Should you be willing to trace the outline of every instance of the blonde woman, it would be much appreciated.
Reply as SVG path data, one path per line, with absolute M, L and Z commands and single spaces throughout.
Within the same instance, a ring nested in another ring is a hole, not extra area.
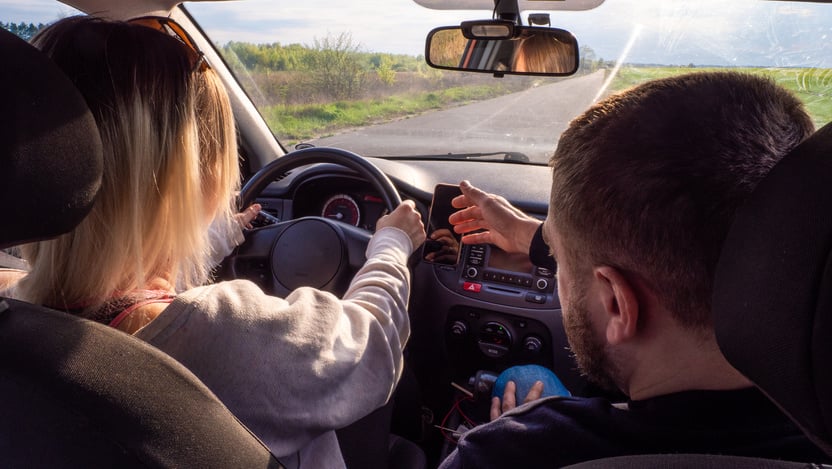
M 105 151 L 103 186 L 91 214 L 73 231 L 57 239 L 23 247 L 32 271 L 15 287 L 14 295 L 111 325 L 143 339 L 173 356 L 199 376 L 278 457 L 296 459 L 305 467 L 338 467 L 344 465 L 334 431 L 370 413 L 388 400 L 402 371 L 402 349 L 410 333 L 406 308 L 409 291 L 408 255 L 425 240 L 421 217 L 409 201 L 381 219 L 367 249 L 367 259 L 342 299 L 316 289 L 300 288 L 284 299 L 268 296 L 251 282 L 239 280 L 204 286 L 211 267 L 207 229 L 212 222 L 235 223 L 231 197 L 240 184 L 234 123 L 226 91 L 185 32 L 167 18 L 147 18 L 128 23 L 78 17 L 57 21 L 33 41 L 69 75 L 85 97 L 99 125 Z

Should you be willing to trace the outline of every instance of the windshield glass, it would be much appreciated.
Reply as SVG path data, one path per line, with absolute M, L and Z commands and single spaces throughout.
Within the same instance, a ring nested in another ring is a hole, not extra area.
M 440 11 L 427 9 L 409 1 L 367 0 L 360 2 L 251 0 L 240 2 L 193 2 L 186 6 L 214 42 L 281 143 L 290 150 L 298 143 L 340 147 L 367 156 L 390 157 L 487 159 L 545 164 L 570 120 L 604 95 L 649 79 L 698 70 L 725 68 L 769 75 L 800 95 L 819 126 L 830 120 L 830 30 L 832 8 L 823 4 L 749 0 L 609 0 L 591 11 L 549 11 L 551 26 L 569 30 L 578 38 L 581 54 L 578 74 L 563 78 L 507 76 L 498 78 L 490 74 L 431 69 L 424 62 L 424 40 L 433 27 L 458 24 L 464 20 L 491 18 L 491 11 Z M 531 12 L 521 13 L 525 25 Z

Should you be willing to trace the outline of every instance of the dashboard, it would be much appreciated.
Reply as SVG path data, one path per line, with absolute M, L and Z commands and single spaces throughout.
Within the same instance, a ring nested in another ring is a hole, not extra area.
M 550 367 L 568 387 L 581 389 L 585 384 L 566 350 L 568 346 L 562 324 L 554 272 L 531 265 L 526 256 L 512 256 L 491 245 L 463 245 L 459 263 L 451 266 L 424 262 L 418 250 L 410 259 L 413 274 L 410 307 L 412 333 L 409 346 L 412 365 L 418 374 L 435 379 L 439 370 L 445 373 L 444 379 L 449 382 L 465 383 L 481 369 L 496 372 L 517 364 L 534 363 Z M 484 190 L 501 194 L 522 210 L 542 220 L 546 214 L 551 175 L 548 166 L 525 165 L 485 162 L 432 161 L 428 160 L 400 161 L 368 158 L 393 181 L 402 198 L 413 200 L 426 222 L 434 186 L 439 183 L 455 184 L 466 178 Z M 376 221 L 387 211 L 381 198 L 372 185 L 348 169 L 334 164 L 316 164 L 295 169 L 268 187 L 256 200 L 270 213 L 283 221 L 313 216 L 329 218 L 373 232 Z M 512 171 L 512 180 L 525 180 L 528 184 L 518 185 L 506 184 L 503 176 L 508 168 Z

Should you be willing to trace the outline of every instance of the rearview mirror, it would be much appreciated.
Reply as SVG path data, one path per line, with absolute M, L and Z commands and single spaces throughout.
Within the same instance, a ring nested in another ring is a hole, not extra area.
M 460 26 L 437 27 L 428 34 L 426 42 L 426 62 L 433 68 L 501 74 L 564 76 L 575 74 L 579 65 L 579 48 L 576 38 L 568 31 L 555 28 L 514 26 L 509 34 L 508 28 L 498 29 L 495 21 L 495 28 L 485 28 L 487 22 L 467 22 Z

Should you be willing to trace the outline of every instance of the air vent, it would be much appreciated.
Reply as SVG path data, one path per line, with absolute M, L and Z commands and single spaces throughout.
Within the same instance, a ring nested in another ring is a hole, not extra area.
M 274 181 L 279 181 L 285 178 L 292 173 L 290 172 L 292 171 L 287 171 L 278 175 L 274 178 Z

